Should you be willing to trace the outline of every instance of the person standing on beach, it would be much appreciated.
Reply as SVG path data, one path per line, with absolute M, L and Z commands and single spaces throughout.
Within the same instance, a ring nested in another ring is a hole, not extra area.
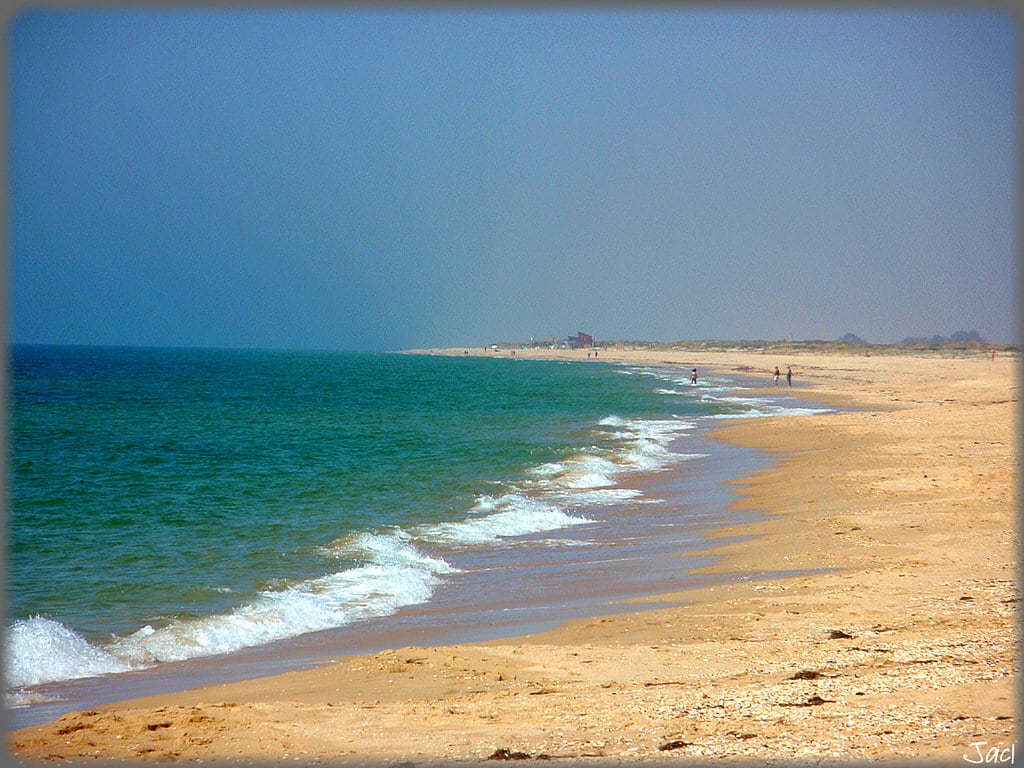
M 780 370 L 778 366 L 775 367 L 773 378 L 776 387 L 780 386 L 779 385 L 780 374 L 781 376 Z
M 792 386 L 792 371 L 791 366 L 788 366 L 786 376 L 787 384 L 788 388 Z

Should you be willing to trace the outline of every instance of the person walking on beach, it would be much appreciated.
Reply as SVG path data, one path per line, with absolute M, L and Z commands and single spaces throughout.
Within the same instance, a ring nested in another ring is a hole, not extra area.
M 773 378 L 776 387 L 780 386 L 779 385 L 780 374 L 781 376 L 780 370 L 778 366 L 775 367 Z
M 697 378 L 698 380 L 697 372 L 697 368 L 693 368 L 691 372 L 690 383 L 694 385 L 697 384 Z
M 786 376 L 787 384 L 788 388 L 792 386 L 792 371 L 791 366 L 788 366 Z

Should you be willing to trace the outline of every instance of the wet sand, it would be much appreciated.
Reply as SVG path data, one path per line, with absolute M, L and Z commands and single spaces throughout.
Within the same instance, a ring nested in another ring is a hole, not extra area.
M 1004 756 L 1015 746 L 1017 597 L 1016 530 L 1018 359 L 1010 356 L 860 355 L 688 350 L 602 352 L 599 359 L 698 366 L 728 374 L 763 375 L 770 391 L 773 366 L 793 365 L 795 392 L 851 408 L 837 413 L 741 420 L 715 432 L 715 438 L 772 453 L 775 465 L 734 483 L 742 498 L 738 506 L 768 513 L 758 521 L 711 532 L 723 542 L 709 553 L 722 557 L 704 570 L 730 576 L 730 582 L 632 601 L 628 613 L 572 621 L 555 630 L 508 639 L 396 650 L 345 658 L 318 668 L 107 705 L 8 734 L 8 746 L 22 759 L 212 760 L 265 763 L 450 763 L 528 756 L 589 763 L 735 758 L 744 762 L 933 759 L 947 763 Z M 517 356 L 554 356 L 552 351 L 517 350 Z

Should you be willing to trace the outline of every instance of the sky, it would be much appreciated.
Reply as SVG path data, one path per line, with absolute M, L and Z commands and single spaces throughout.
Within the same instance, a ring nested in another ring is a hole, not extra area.
M 686 6 L 431 6 L 175 7 L 27 7 L 8 20 L 8 337 L 13 343 L 385 350 L 563 337 L 583 330 L 601 340 L 813 340 L 853 333 L 874 344 L 974 329 L 992 343 L 1017 343 L 1016 153 L 1018 18 L 996 6 L 725 7 L 718 11 Z

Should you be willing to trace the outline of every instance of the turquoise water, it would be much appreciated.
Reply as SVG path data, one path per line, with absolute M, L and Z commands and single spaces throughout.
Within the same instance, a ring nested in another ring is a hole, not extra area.
M 691 387 L 687 370 L 597 363 L 320 352 L 15 346 L 10 350 L 7 702 L 32 703 L 38 686 L 58 681 L 115 674 L 170 662 L 213 656 L 383 617 L 454 594 L 470 554 L 479 561 L 515 563 L 514 543 L 524 537 L 551 536 L 551 548 L 587 544 L 586 532 L 602 522 L 602 510 L 645 501 L 624 479 L 658 471 L 695 457 L 678 446 L 699 420 L 780 411 L 762 399 L 736 396 L 736 382 L 706 376 Z

